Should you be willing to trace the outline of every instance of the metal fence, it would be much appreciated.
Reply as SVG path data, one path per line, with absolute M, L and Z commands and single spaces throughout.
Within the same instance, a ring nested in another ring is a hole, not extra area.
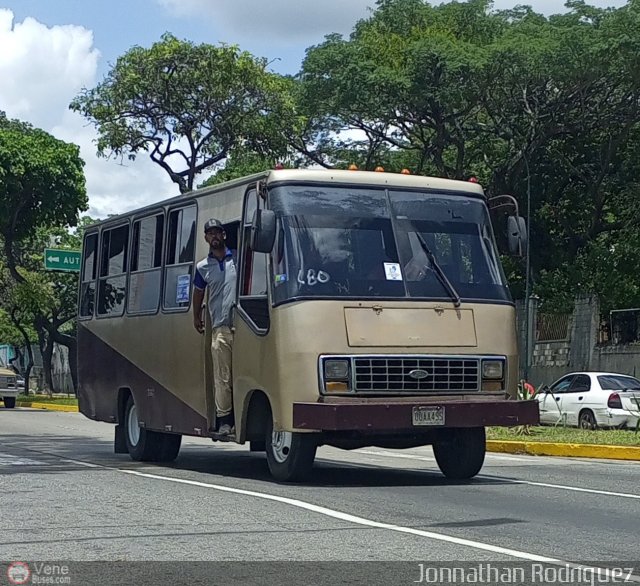
M 571 314 L 552 314 L 538 313 L 536 323 L 536 342 L 566 341 L 569 337 L 569 326 Z

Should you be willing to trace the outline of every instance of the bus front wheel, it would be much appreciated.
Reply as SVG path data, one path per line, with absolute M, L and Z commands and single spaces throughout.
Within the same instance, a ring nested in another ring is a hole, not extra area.
M 450 430 L 446 437 L 434 443 L 433 448 L 435 459 L 441 471 L 447 478 L 457 480 L 469 479 L 477 475 L 483 466 L 486 450 L 486 438 L 484 426 L 476 428 L 459 428 Z
M 273 431 L 273 417 L 269 417 L 266 427 L 265 444 L 268 467 L 273 477 L 277 480 L 287 482 L 295 482 L 304 480 L 310 475 L 313 465 L 317 448 L 317 441 L 313 434 L 299 433 L 284 431 Z
M 176 459 L 181 445 L 181 435 L 164 433 L 148 430 L 140 427 L 136 404 L 131 394 L 127 401 L 125 409 L 125 434 L 127 449 L 132 459 L 136 461 L 157 462 L 170 462 Z

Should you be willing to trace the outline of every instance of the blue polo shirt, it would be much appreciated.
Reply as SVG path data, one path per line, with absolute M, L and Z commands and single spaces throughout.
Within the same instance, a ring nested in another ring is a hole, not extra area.
M 200 290 L 209 289 L 208 307 L 213 327 L 232 326 L 231 312 L 236 296 L 236 285 L 237 279 L 235 262 L 231 251 L 226 249 L 224 258 L 219 260 L 211 254 L 197 264 L 193 282 L 195 288 Z

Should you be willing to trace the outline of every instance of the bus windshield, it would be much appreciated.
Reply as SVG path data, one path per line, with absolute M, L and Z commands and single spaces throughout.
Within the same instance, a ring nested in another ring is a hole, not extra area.
M 408 191 L 341 187 L 282 186 L 270 190 L 270 202 L 279 219 L 279 228 L 273 255 L 274 300 L 276 304 L 300 297 L 345 298 L 413 298 L 455 301 L 487 300 L 507 301 L 511 299 L 497 253 L 486 205 L 479 199 L 466 196 Z

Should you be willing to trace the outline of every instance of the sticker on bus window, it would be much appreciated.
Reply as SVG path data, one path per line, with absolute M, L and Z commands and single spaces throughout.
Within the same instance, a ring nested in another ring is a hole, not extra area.
M 189 303 L 190 293 L 190 274 L 184 275 L 179 275 L 177 280 L 176 303 Z
M 389 263 L 385 262 L 384 266 L 386 278 L 388 280 L 403 280 L 401 272 L 399 263 Z
M 287 274 L 276 274 L 275 277 L 275 282 L 276 284 L 286 282 L 287 280 Z

